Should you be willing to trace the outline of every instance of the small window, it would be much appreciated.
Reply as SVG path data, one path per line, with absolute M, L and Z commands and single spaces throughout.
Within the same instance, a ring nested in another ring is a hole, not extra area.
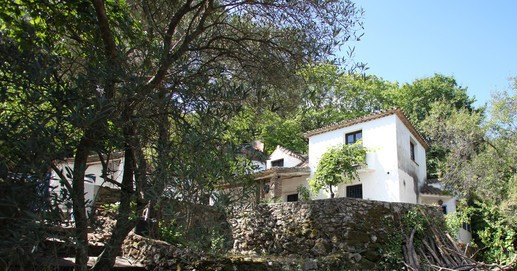
M 414 161 L 415 161 L 415 147 L 414 143 L 410 141 L 410 152 L 411 160 Z
M 351 198 L 358 198 L 362 199 L 363 198 L 362 191 L 362 184 L 358 184 L 360 185 L 356 185 L 348 186 L 346 188 L 346 197 Z
M 470 232 L 471 232 L 471 225 L 469 223 L 463 222 L 462 224 L 462 228 L 467 231 Z
M 284 165 L 284 159 L 278 159 L 280 160 L 271 161 L 271 166 L 274 167 L 283 167 Z
M 441 207 L 443 212 L 443 214 L 447 214 L 447 206 L 446 205 L 442 205 Z
M 298 201 L 298 194 L 289 194 L 291 195 L 287 195 L 287 202 L 294 202 Z
M 346 137 L 346 144 L 352 144 L 362 139 L 362 130 L 360 131 L 358 131 L 346 134 L 345 139 Z

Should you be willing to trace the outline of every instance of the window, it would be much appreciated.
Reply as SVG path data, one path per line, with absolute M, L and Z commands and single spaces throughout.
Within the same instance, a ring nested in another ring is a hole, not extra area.
M 358 184 L 360 185 L 356 185 L 348 186 L 346 188 L 346 197 L 351 198 L 358 198 L 362 199 L 363 198 L 362 193 L 362 184 Z
M 298 201 L 298 194 L 289 194 L 291 195 L 287 195 L 287 202 L 294 202 Z
M 413 142 L 411 140 L 410 142 L 410 152 L 411 160 L 414 161 L 415 161 L 415 146 Z
M 345 139 L 346 137 L 346 144 L 352 144 L 361 139 L 362 139 L 362 130 L 360 131 L 358 131 L 346 134 Z
M 447 206 L 446 205 L 442 205 L 441 207 L 443 212 L 443 214 L 447 214 Z
M 463 222 L 462 224 L 462 228 L 467 231 L 470 232 L 471 232 L 471 225 L 469 223 Z
M 284 165 L 284 159 L 278 159 L 280 160 L 271 161 L 271 167 L 283 167 Z

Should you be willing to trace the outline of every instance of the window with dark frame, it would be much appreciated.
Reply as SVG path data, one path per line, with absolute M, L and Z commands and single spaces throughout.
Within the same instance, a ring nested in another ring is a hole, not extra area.
M 347 186 L 346 189 L 346 197 L 351 198 L 357 198 L 361 199 L 363 198 L 362 191 L 362 184 L 357 184 L 359 185 L 355 185 Z
M 414 143 L 410 141 L 410 152 L 411 160 L 414 161 L 415 161 L 415 147 Z
M 345 137 L 346 144 L 353 144 L 359 140 L 362 139 L 362 130 L 346 134 Z
M 470 223 L 463 222 L 462 224 L 462 228 L 467 231 L 470 232 L 471 232 L 471 227 Z
M 298 194 L 289 194 L 291 195 L 287 195 L 287 202 L 294 202 L 298 201 Z
M 283 167 L 284 165 L 284 159 L 280 159 L 272 161 L 271 162 L 271 167 Z

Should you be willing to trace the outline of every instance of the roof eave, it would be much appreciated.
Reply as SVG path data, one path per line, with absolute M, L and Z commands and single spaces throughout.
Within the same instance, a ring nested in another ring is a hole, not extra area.
M 387 110 L 371 114 L 357 118 L 328 125 L 323 127 L 308 131 L 303 134 L 305 138 L 308 138 L 317 135 L 351 126 L 353 125 L 370 121 L 394 114 L 398 116 L 404 124 L 410 131 L 420 143 L 426 151 L 429 147 L 427 142 L 405 115 L 400 108 L 393 108 Z

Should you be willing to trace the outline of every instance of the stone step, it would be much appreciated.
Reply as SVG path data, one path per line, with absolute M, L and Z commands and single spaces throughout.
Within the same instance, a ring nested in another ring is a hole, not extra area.
M 63 257 L 55 258 L 48 257 L 40 260 L 42 267 L 49 267 L 53 270 L 57 270 L 64 271 L 73 270 L 75 262 L 75 257 Z M 118 256 L 116 259 L 115 264 L 112 270 L 129 271 L 146 271 L 145 267 L 141 264 L 136 263 L 130 259 L 123 257 Z M 94 264 L 98 257 L 89 257 L 88 263 L 88 267 L 91 268 Z
M 61 257 L 71 256 L 75 256 L 75 244 L 71 242 L 66 242 L 62 240 L 52 238 L 46 240 L 41 243 L 40 248 L 46 255 L 53 255 Z M 101 252 L 102 252 L 104 248 L 104 244 L 100 243 L 91 244 L 91 242 L 88 246 L 88 256 L 99 256 Z

